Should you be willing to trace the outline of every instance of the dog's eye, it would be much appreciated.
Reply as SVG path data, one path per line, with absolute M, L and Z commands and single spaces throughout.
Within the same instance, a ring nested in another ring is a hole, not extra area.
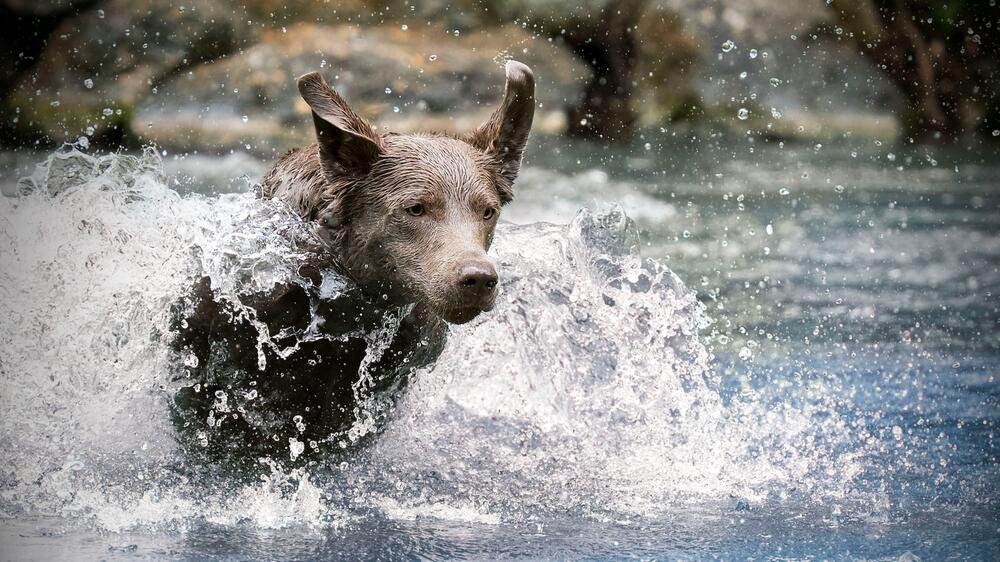
M 493 207 L 489 207 L 484 210 L 483 215 L 484 220 L 489 220 L 493 218 L 496 214 L 496 209 L 492 208 Z
M 407 213 L 413 216 L 421 216 L 424 212 L 424 208 L 422 204 L 418 204 L 408 207 L 405 209 Z

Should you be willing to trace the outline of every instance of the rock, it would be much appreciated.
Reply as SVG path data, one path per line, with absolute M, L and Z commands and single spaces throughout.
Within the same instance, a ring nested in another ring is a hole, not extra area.
M 192 66 L 224 56 L 252 43 L 255 33 L 235 3 L 227 0 L 190 0 L 181 5 L 169 0 L 134 1 L 130 0 L 107 0 L 63 21 L 50 37 L 37 65 L 23 77 L 5 101 L 5 110 L 16 116 L 15 133 L 24 138 L 37 138 L 51 142 L 73 141 L 82 135 L 109 142 L 133 140 L 132 109 L 136 103 L 157 90 L 160 83 Z
M 413 24 L 405 29 L 398 23 L 366 28 L 347 24 L 332 26 L 302 23 L 263 32 L 260 43 L 238 54 L 175 76 L 136 107 L 136 127 L 146 138 L 175 150 L 216 150 L 249 146 L 256 152 L 267 154 L 312 141 L 313 131 L 309 110 L 297 93 L 295 78 L 316 69 L 363 115 L 383 129 L 396 131 L 429 130 L 464 132 L 477 126 L 493 111 L 502 96 L 504 81 L 502 66 L 505 59 L 515 57 L 533 68 L 537 83 L 536 130 L 559 129 L 563 124 L 563 108 L 578 96 L 590 73 L 568 51 L 543 39 L 534 38 L 516 25 L 461 33 L 437 25 Z

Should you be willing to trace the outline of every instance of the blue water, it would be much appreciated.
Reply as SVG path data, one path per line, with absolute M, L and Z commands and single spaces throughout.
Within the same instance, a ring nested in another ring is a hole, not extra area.
M 376 445 L 347 463 L 316 467 L 306 473 L 278 469 L 259 484 L 185 480 L 163 411 L 165 355 L 154 334 L 186 271 L 220 266 L 209 257 L 239 247 L 247 263 L 282 264 L 284 245 L 269 238 L 258 258 L 245 257 L 258 229 L 241 218 L 279 213 L 244 193 L 266 163 L 245 154 L 219 158 L 57 159 L 32 184 L 15 182 L 49 154 L 4 155 L 3 259 L 17 262 L 3 273 L 4 318 L 0 443 L 10 461 L 0 474 L 0 542 L 3 559 L 748 559 L 991 560 L 1000 552 L 1000 329 L 1000 165 L 994 154 L 842 142 L 826 147 L 682 142 L 662 137 L 612 152 L 550 139 L 537 139 L 513 202 L 495 249 L 505 280 L 499 309 L 471 326 L 455 329 L 438 366 L 423 374 Z M 67 191 L 59 196 L 11 194 L 39 184 L 50 192 L 56 183 Z

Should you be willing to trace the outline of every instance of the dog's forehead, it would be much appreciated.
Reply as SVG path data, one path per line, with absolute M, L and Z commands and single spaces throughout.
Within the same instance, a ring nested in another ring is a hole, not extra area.
M 408 173 L 433 179 L 443 180 L 447 183 L 460 183 L 490 179 L 490 159 L 485 155 L 464 141 L 450 137 L 434 135 L 386 135 L 383 139 L 384 158 L 396 172 Z

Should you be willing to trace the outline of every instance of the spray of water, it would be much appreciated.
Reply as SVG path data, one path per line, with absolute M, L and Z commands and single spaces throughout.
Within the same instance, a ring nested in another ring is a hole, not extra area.
M 19 184 L 19 195 L 0 199 L 0 348 L 0 446 L 7 461 L 1 470 L 0 509 L 5 515 L 36 513 L 78 518 L 112 530 L 145 525 L 183 526 L 195 520 L 277 527 L 293 524 L 336 525 L 372 511 L 394 519 L 425 515 L 485 522 L 521 520 L 552 511 L 611 517 L 662 514 L 681 503 L 712 501 L 792 501 L 801 496 L 841 499 L 849 496 L 861 466 L 847 426 L 820 401 L 795 407 L 756 401 L 752 394 L 722 397 L 710 354 L 698 338 L 707 323 L 703 307 L 671 270 L 638 254 L 634 224 L 620 209 L 580 212 L 570 225 L 500 225 L 494 250 L 503 278 L 497 308 L 468 325 L 453 328 L 441 358 L 416 376 L 378 440 L 362 452 L 305 469 L 287 470 L 274 458 L 268 475 L 253 483 L 191 478 L 169 414 L 178 359 L 169 351 L 171 307 L 198 276 L 210 275 L 216 295 L 233 298 L 295 278 L 303 242 L 313 242 L 308 226 L 282 206 L 244 193 L 211 197 L 180 194 L 170 188 L 157 153 L 96 156 L 65 148 L 55 153 Z M 373 352 L 393 336 L 390 323 L 366 337 Z

